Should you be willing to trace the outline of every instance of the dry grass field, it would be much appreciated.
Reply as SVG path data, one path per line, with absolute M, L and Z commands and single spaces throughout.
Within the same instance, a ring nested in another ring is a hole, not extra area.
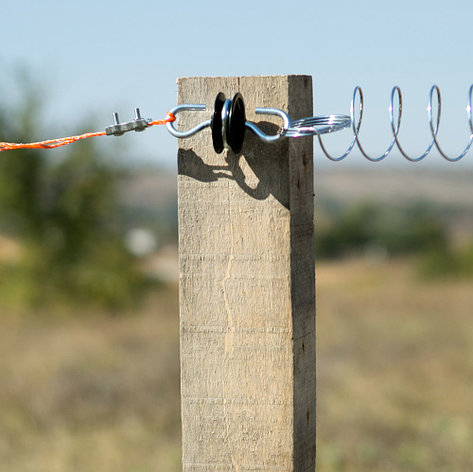
M 470 280 L 445 280 L 428 283 L 419 279 L 409 260 L 387 261 L 372 265 L 360 259 L 318 264 L 317 272 L 318 400 L 318 472 L 462 471 L 473 470 L 473 293 Z M 117 316 L 83 313 L 76 317 L 16 318 L 7 314 L 1 317 L 0 343 L 0 472 L 176 472 L 180 470 L 180 444 L 177 287 L 171 284 L 153 295 L 138 313 Z
M 178 317 L 177 287 L 171 286 L 152 297 L 139 313 L 112 317 L 108 314 L 82 313 L 78 317 L 25 319 L 2 317 L 0 335 L 0 472 L 42 472 L 123 471 L 134 472 L 179 470 L 180 448 L 178 329 Z
M 320 265 L 318 272 L 318 470 L 323 472 L 342 471 L 473 471 L 473 294 L 471 280 L 445 280 L 428 283 L 419 280 L 413 266 L 407 261 L 396 261 L 370 266 L 358 261 L 347 261 L 340 264 Z

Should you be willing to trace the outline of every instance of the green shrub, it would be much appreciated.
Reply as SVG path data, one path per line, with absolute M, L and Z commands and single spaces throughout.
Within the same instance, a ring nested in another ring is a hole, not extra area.
M 419 272 L 422 277 L 430 279 L 449 277 L 473 277 L 473 242 L 465 246 L 457 248 L 450 247 L 441 251 L 430 251 L 423 254 L 419 261 Z
M 393 255 L 415 253 L 434 250 L 440 250 L 448 245 L 447 231 L 438 219 L 434 217 L 430 210 L 422 206 L 415 205 L 407 207 L 391 207 L 387 205 L 376 205 L 369 203 L 359 203 L 345 209 L 324 227 L 318 227 L 316 237 L 316 253 L 318 257 L 325 258 L 341 257 L 352 254 L 361 254 L 371 247 L 384 248 L 387 254 Z

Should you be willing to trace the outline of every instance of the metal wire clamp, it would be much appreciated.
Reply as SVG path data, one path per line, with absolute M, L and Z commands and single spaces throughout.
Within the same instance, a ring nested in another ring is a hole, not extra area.
M 224 149 L 232 149 L 235 153 L 239 153 L 243 144 L 245 130 L 248 129 L 262 141 L 268 143 L 274 143 L 283 138 L 296 138 L 304 136 L 320 135 L 334 132 L 351 126 L 351 118 L 347 115 L 326 115 L 304 118 L 292 121 L 285 111 L 274 108 L 255 108 L 255 114 L 279 116 L 283 123 L 279 132 L 273 135 L 263 132 L 256 124 L 246 120 L 244 101 L 239 92 L 230 100 L 220 91 L 215 100 L 214 109 L 211 119 L 207 120 L 188 130 L 178 130 L 173 122 L 166 123 L 167 130 L 176 138 L 188 138 L 208 127 L 212 129 L 212 137 L 214 149 L 217 153 L 221 153 Z M 170 113 L 176 115 L 183 111 L 206 111 L 206 106 L 202 104 L 182 104 L 173 108 Z
M 139 108 L 135 108 L 135 116 L 134 120 L 126 122 L 120 123 L 119 120 L 118 113 L 113 113 L 114 124 L 110 126 L 105 129 L 106 135 L 111 135 L 120 136 L 127 132 L 131 131 L 135 131 L 139 132 L 144 130 L 148 127 L 152 120 L 143 118 L 141 116 Z

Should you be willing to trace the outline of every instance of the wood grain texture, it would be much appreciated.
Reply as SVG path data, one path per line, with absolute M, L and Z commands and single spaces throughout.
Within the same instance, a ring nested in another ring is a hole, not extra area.
M 183 449 L 183 470 L 187 472 L 310 471 L 315 470 L 315 296 L 313 230 L 313 166 L 311 138 L 284 140 L 276 144 L 265 144 L 248 132 L 240 155 L 227 150 L 218 155 L 213 151 L 210 128 L 188 139 L 179 140 L 178 164 L 181 370 Z M 305 76 L 273 76 L 275 77 L 183 78 L 178 80 L 178 103 L 205 103 L 210 111 L 179 114 L 177 127 L 186 129 L 209 117 L 217 92 L 223 91 L 229 99 L 238 91 L 243 94 L 248 119 L 257 123 L 268 133 L 275 134 L 280 123 L 277 118 L 254 114 L 254 107 L 274 107 L 284 109 L 294 119 L 312 115 L 312 78 Z

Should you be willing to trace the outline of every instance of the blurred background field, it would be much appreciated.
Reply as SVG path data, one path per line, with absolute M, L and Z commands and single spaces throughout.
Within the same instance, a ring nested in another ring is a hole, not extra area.
M 318 367 L 318 471 L 468 471 L 473 465 L 471 450 L 473 439 L 473 349 L 471 265 L 451 262 L 469 249 L 472 222 L 467 195 L 471 175 L 414 171 L 417 175 L 391 169 L 363 170 L 337 167 L 316 173 L 318 238 L 317 289 Z M 180 471 L 180 444 L 176 219 L 176 176 L 170 171 L 150 168 L 128 174 L 119 193 L 125 208 L 119 211 L 124 220 L 146 228 L 156 236 L 156 248 L 149 254 L 131 259 L 136 267 L 153 280 L 134 302 L 119 297 L 102 305 L 102 298 L 74 301 L 65 307 L 63 297 L 46 299 L 38 306 L 3 306 L 0 322 L 0 471 Z M 339 231 L 351 234 L 327 250 L 323 238 L 338 238 Z M 19 241 L 5 239 L 2 252 L 9 254 Z M 123 236 L 130 228 L 124 223 Z
M 92 142 L 76 144 L 63 151 L 20 151 L 0 154 L 0 472 L 108 472 L 180 471 L 179 371 L 176 176 L 173 170 L 138 163 L 128 164 L 124 150 Z M 469 470 L 473 467 L 471 448 L 473 440 L 473 324 L 473 210 L 472 171 L 434 170 L 419 165 L 399 168 L 380 165 L 354 167 L 344 164 L 316 166 L 316 220 L 318 371 L 318 471 L 325 472 Z M 34 90 L 15 105 L 16 121 L 0 116 L 1 133 L 21 142 L 35 133 L 35 117 L 41 105 Z

